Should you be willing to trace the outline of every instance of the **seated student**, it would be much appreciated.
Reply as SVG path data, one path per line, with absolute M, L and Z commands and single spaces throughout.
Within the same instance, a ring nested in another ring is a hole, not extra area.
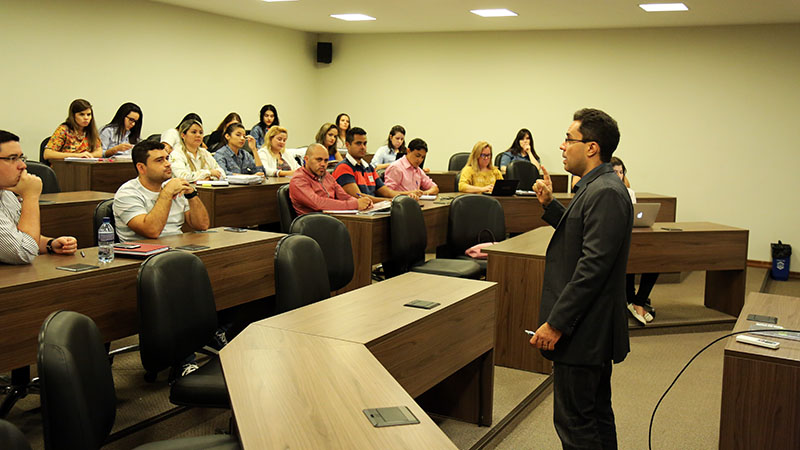
M 207 230 L 210 222 L 207 211 L 193 186 L 183 178 L 172 178 L 172 168 L 163 144 L 149 141 L 143 141 L 132 148 L 132 158 L 138 177 L 124 183 L 117 191 L 114 197 L 113 207 L 116 225 L 116 231 L 121 241 L 152 239 L 162 236 L 180 234 L 184 221 L 194 230 Z
M 294 208 L 298 215 L 325 210 L 364 210 L 372 205 L 372 200 L 365 196 L 355 198 L 348 194 L 327 172 L 328 158 L 328 151 L 323 145 L 314 143 L 307 148 L 304 158 L 304 167 L 299 168 L 290 181 L 290 197 Z
M 59 125 L 46 145 L 43 155 L 46 160 L 62 160 L 68 157 L 78 157 L 82 158 L 101 157 L 103 152 L 93 114 L 92 106 L 87 100 L 77 99 L 70 104 L 67 118 L 63 124 Z
M 189 113 L 183 118 L 175 128 L 171 128 L 163 132 L 160 137 L 163 144 L 165 144 L 165 149 L 169 155 L 172 151 L 180 149 L 181 143 L 180 134 L 178 130 L 181 124 L 189 120 L 194 120 L 202 125 L 202 121 L 199 115 L 193 113 Z
M 120 106 L 110 123 L 103 127 L 100 132 L 100 138 L 104 157 L 109 157 L 117 155 L 130 155 L 130 150 L 140 139 L 143 116 L 140 107 L 133 103 L 128 102 Z
M 235 112 L 231 112 L 223 119 L 215 130 L 208 136 L 207 147 L 211 153 L 215 152 L 224 146 L 225 144 L 222 139 L 224 133 L 228 126 L 234 123 L 242 123 L 241 117 Z
M 531 132 L 527 128 L 519 130 L 512 144 L 509 149 L 501 154 L 500 159 L 500 171 L 505 175 L 508 165 L 515 161 L 527 161 L 531 163 L 541 172 L 540 158 L 535 150 Z
M 274 177 L 292 177 L 299 166 L 293 157 L 285 157 L 284 154 L 288 132 L 285 128 L 275 125 L 269 129 L 264 140 L 264 146 L 258 151 L 264 166 L 264 170 L 267 176 Z
M 240 123 L 236 122 L 229 125 L 224 132 L 222 140 L 223 146 L 214 153 L 213 157 L 226 174 L 249 174 L 264 175 L 264 167 L 258 153 L 251 155 L 250 152 L 244 149 L 248 143 L 255 146 L 255 139 L 251 136 L 245 136 L 245 131 L 244 126 Z
M 74 254 L 77 248 L 77 242 L 74 237 L 66 236 L 51 238 L 41 234 L 40 227 L 39 199 L 42 188 L 42 181 L 34 175 L 27 173 L 26 159 L 19 143 L 19 137 L 5 130 L 0 130 L 0 263 L 9 264 L 30 264 L 39 253 Z
M 416 138 L 409 143 L 406 155 L 390 165 L 386 170 L 384 176 L 386 186 L 397 191 L 417 192 L 423 195 L 438 195 L 439 189 L 435 182 L 418 167 L 424 160 L 428 152 L 427 143 L 420 138 Z
M 406 152 L 405 137 L 405 130 L 401 125 L 396 125 L 390 129 L 387 145 L 378 148 L 371 161 L 376 170 L 386 169 L 391 164 L 397 160 Z
M 329 161 L 337 162 L 342 160 L 343 158 L 337 147 L 337 142 L 338 130 L 337 126 L 331 123 L 324 123 L 315 136 L 315 142 L 324 146 L 328 150 L 329 156 Z
M 354 197 L 368 196 L 375 202 L 384 200 L 402 194 L 406 194 L 413 198 L 419 199 L 419 191 L 398 192 L 385 185 L 378 175 L 373 166 L 363 159 L 366 154 L 367 140 L 366 131 L 357 127 L 348 130 L 346 137 L 347 156 L 335 166 L 333 176 L 348 194 Z
M 636 292 L 635 285 L 635 274 L 629 274 L 626 274 L 626 294 L 628 305 L 628 309 L 631 314 L 642 326 L 654 320 L 656 310 L 652 308 L 649 296 L 659 276 L 659 273 L 641 273 L 638 293 Z M 610 163 L 613 169 L 625 185 L 630 195 L 632 203 L 636 204 L 636 197 L 634 192 L 630 187 L 630 183 L 626 176 L 627 170 L 622 160 L 617 157 L 612 157 Z
M 192 182 L 199 180 L 217 180 L 225 178 L 225 173 L 211 154 L 201 146 L 203 139 L 203 128 L 201 123 L 195 120 L 186 120 L 179 126 L 180 146 L 168 154 L 174 176 Z
M 256 139 L 256 149 L 263 147 L 266 134 L 270 127 L 280 125 L 280 122 L 276 108 L 271 104 L 267 104 L 262 107 L 259 113 L 260 121 L 251 128 L 250 135 Z
M 492 192 L 496 180 L 502 180 L 503 176 L 499 169 L 493 166 L 492 161 L 492 146 L 487 142 L 483 141 L 479 141 L 474 146 L 466 164 L 460 173 L 459 186 L 459 192 L 473 193 Z
M 345 113 L 341 113 L 337 116 L 335 124 L 338 130 L 338 134 L 336 142 L 336 145 L 339 150 L 342 151 L 346 150 L 346 138 L 347 132 L 350 128 L 351 119 L 349 115 Z

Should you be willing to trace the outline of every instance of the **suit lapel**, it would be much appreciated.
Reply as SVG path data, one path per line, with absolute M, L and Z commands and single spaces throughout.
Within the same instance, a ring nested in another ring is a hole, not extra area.
M 557 226 L 556 231 L 561 228 L 561 225 L 566 218 L 573 207 L 578 201 L 581 197 L 586 191 L 590 184 L 601 175 L 614 170 L 611 167 L 604 163 L 601 167 L 603 168 L 590 175 L 586 180 L 585 184 L 581 188 L 578 193 L 574 196 L 561 217 Z

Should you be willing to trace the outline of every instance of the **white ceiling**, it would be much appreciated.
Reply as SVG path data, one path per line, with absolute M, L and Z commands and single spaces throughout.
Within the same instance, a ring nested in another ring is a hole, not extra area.
M 622 28 L 782 23 L 800 23 L 800 0 L 686 0 L 689 12 L 647 13 L 637 7 L 639 3 L 665 2 L 670 0 L 404 0 L 304 0 L 268 3 L 261 0 L 153 0 L 162 3 L 314 33 L 444 32 L 450 31 Z M 518 13 L 519 17 L 493 18 L 482 18 L 470 13 L 469 9 L 484 9 L 489 8 L 507 8 Z M 378 18 L 368 22 L 345 22 L 328 16 L 342 13 L 362 13 Z

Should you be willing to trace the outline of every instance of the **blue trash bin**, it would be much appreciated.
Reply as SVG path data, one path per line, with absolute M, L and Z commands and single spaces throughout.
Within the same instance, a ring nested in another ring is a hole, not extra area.
M 783 244 L 779 239 L 778 243 L 771 243 L 772 262 L 771 277 L 776 280 L 786 281 L 789 277 L 790 267 L 791 245 L 787 244 Z

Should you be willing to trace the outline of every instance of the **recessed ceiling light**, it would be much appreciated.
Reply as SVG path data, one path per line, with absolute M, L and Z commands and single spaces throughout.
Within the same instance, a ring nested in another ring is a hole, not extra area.
M 474 14 L 478 15 L 482 17 L 501 17 L 518 16 L 518 14 L 514 12 L 507 9 L 479 9 L 469 11 Z
M 367 15 L 361 14 L 333 14 L 329 17 L 331 17 L 342 20 L 349 21 L 367 21 L 376 20 L 376 18 Z
M 659 12 L 682 11 L 687 11 L 688 7 L 683 3 L 655 3 L 653 4 L 640 4 L 639 7 L 648 12 Z

